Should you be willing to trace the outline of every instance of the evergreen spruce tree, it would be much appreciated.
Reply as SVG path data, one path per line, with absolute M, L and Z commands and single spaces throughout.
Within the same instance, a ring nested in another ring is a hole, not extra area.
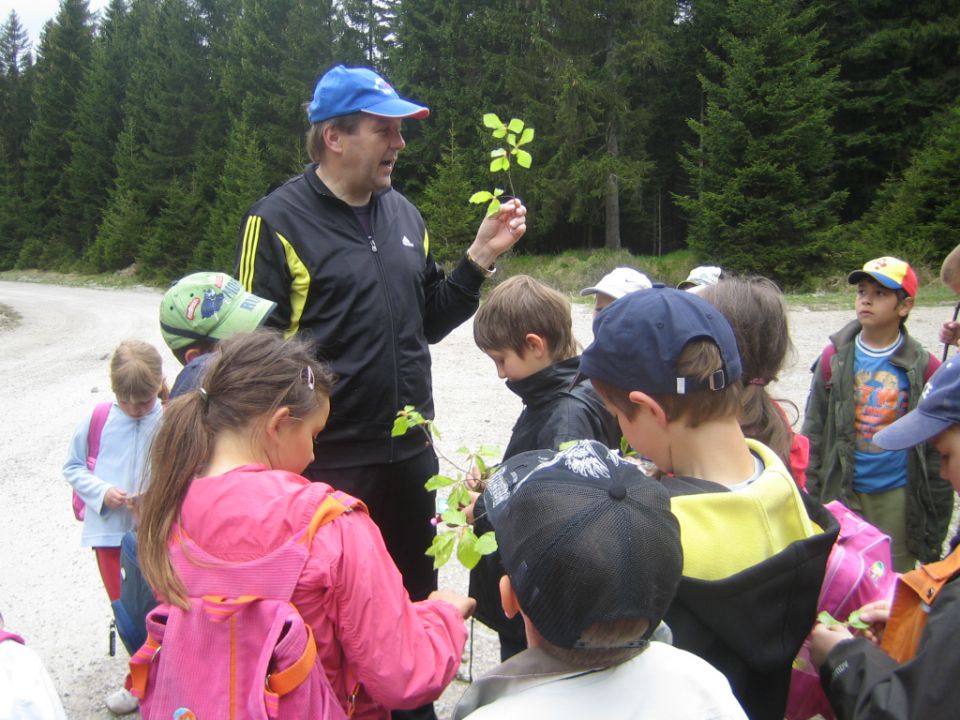
M 68 136 L 71 152 L 70 161 L 65 170 L 69 192 L 63 204 L 63 214 L 66 220 L 64 231 L 69 244 L 79 253 L 85 252 L 93 242 L 116 174 L 114 159 L 118 138 L 123 125 L 123 109 L 130 69 L 134 62 L 137 26 L 129 13 L 125 0 L 111 0 L 94 43 L 89 71 L 84 76 L 78 101 L 75 123 Z
M 129 235 L 113 230 L 126 225 L 121 221 L 143 212 L 147 220 L 135 235 L 140 241 L 152 244 L 149 251 L 135 250 L 139 270 L 146 276 L 164 276 L 170 269 L 175 276 L 182 269 L 174 264 L 190 257 L 202 231 L 203 224 L 196 224 L 205 206 L 194 177 L 202 148 L 197 141 L 212 103 L 209 63 L 202 19 L 195 4 L 187 0 L 161 0 L 154 6 L 148 7 L 140 29 L 136 63 L 131 69 L 124 107 L 124 124 L 115 159 L 117 175 L 115 186 L 104 212 L 103 221 L 91 258 L 127 258 L 124 244 L 130 241 Z M 164 220 L 163 231 L 156 231 L 153 226 L 162 213 Z M 115 252 L 110 248 L 117 244 L 125 252 Z
M 23 166 L 25 146 L 32 114 L 32 103 L 30 95 L 30 75 L 31 65 L 30 44 L 26 33 L 15 11 L 11 11 L 0 32 L 0 270 L 12 267 L 20 251 L 25 231 L 23 212 Z
M 875 254 L 896 254 L 915 264 L 935 266 L 960 243 L 960 101 L 938 116 L 933 129 L 904 172 L 902 179 L 889 181 L 882 189 L 875 204 L 861 224 L 861 243 Z
M 256 138 L 245 118 L 241 117 L 234 125 L 230 134 L 223 171 L 215 202 L 211 210 L 205 235 L 198 245 L 193 260 L 194 266 L 232 273 L 241 219 L 253 201 L 263 195 L 268 188 L 267 173 Z
M 77 249 L 66 242 L 65 233 L 66 222 L 62 210 L 67 194 L 66 168 L 71 158 L 71 149 L 67 138 L 74 126 L 79 90 L 83 76 L 88 67 L 93 39 L 93 28 L 87 0 L 62 0 L 55 20 L 47 25 L 41 38 L 33 90 L 34 116 L 26 146 L 25 175 L 25 215 L 29 225 L 27 231 L 28 241 L 19 255 L 18 265 L 30 267 L 65 267 L 76 257 Z
M 691 216 L 689 244 L 699 256 L 737 272 L 757 273 L 796 283 L 816 266 L 819 235 L 833 226 L 844 195 L 832 189 L 834 146 L 830 125 L 831 108 L 836 89 L 836 70 L 824 68 L 816 56 L 821 44 L 817 30 L 810 30 L 813 17 L 809 11 L 798 12 L 794 0 L 731 0 L 729 10 L 730 30 L 721 34 L 721 52 L 709 57 L 718 79 L 701 76 L 707 100 L 704 121 L 690 121 L 702 144 L 689 148 L 685 163 L 693 181 L 693 194 L 679 200 Z
M 454 262 L 471 241 L 477 216 L 476 206 L 470 205 L 466 201 L 475 189 L 462 152 L 456 143 L 452 129 L 450 139 L 439 162 L 427 183 L 417 206 L 423 215 L 428 227 L 431 251 L 439 262 Z
M 839 66 L 840 93 L 832 123 L 837 141 L 837 172 L 835 186 L 850 192 L 841 217 L 848 222 L 863 216 L 885 179 L 899 177 L 925 135 L 924 127 L 931 117 L 948 107 L 960 94 L 960 5 L 954 0 L 872 0 L 863 3 L 844 0 L 808 0 L 806 4 L 815 11 L 827 45 L 823 57 L 828 64 Z

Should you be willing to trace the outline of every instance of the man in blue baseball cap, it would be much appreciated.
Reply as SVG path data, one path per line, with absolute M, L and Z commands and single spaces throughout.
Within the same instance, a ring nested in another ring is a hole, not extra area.
M 428 344 L 438 342 L 477 311 L 482 282 L 493 273 L 496 260 L 525 234 L 525 208 L 518 199 L 504 203 L 499 212 L 481 221 L 476 238 L 447 277 L 433 258 L 424 221 L 415 206 L 392 187 L 392 173 L 405 142 L 400 130 L 403 119 L 425 119 L 429 109 L 399 96 L 392 86 L 372 69 L 335 66 L 320 78 L 308 108 L 307 150 L 313 162 L 299 175 L 252 205 L 243 220 L 235 274 L 246 290 L 278 304 L 267 324 L 311 340 L 338 378 L 331 397 L 332 414 L 316 445 L 316 461 L 303 473 L 363 499 L 376 522 L 414 600 L 424 599 L 437 585 L 431 559 L 424 554 L 436 530 L 429 522 L 435 512 L 434 493 L 424 490 L 424 482 L 438 471 L 436 454 L 419 431 L 395 438 L 390 436 L 396 412 L 409 404 L 429 418 L 434 414 Z

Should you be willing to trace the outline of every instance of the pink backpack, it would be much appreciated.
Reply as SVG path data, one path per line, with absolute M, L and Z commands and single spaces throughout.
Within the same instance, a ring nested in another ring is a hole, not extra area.
M 838 501 L 833 501 L 824 506 L 838 519 L 840 531 L 829 557 L 818 603 L 818 612 L 827 611 L 838 620 L 845 621 L 851 612 L 870 602 L 892 598 L 896 575 L 893 571 L 889 537 Z M 821 687 L 819 677 L 810 659 L 809 637 L 804 643 L 794 663 L 785 717 L 789 720 L 808 720 L 819 715 L 830 720 L 836 717 Z
M 104 402 L 96 405 L 90 420 L 87 443 L 88 447 L 88 453 L 86 463 L 87 467 L 90 472 L 94 471 L 100 447 L 100 442 L 103 428 L 112 406 L 112 402 Z M 72 496 L 72 505 L 75 518 L 79 521 L 83 521 L 85 517 L 86 504 L 74 489 Z
M 319 527 L 356 508 L 366 510 L 361 501 L 337 491 L 323 499 L 308 526 L 267 556 L 243 563 L 226 562 L 206 553 L 177 527 L 170 548 L 171 560 L 189 595 L 189 610 L 163 603 L 147 615 L 147 641 L 131 659 L 132 693 L 139 698 L 143 720 L 167 720 L 188 709 L 197 718 L 272 720 L 310 718 L 339 720 L 348 717 L 335 694 L 319 661 L 312 631 L 290 601 L 309 554 L 310 543 Z

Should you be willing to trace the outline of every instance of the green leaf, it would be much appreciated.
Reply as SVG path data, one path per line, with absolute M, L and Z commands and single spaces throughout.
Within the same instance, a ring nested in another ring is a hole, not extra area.
M 436 490 L 451 486 L 457 482 L 457 480 L 449 477 L 437 474 L 430 477 L 426 482 L 424 486 L 426 490 Z
M 493 193 L 495 197 L 497 197 L 501 196 L 504 192 L 504 190 L 500 188 L 495 188 Z M 499 210 L 499 203 L 497 207 Z
M 495 129 L 503 127 L 503 123 L 495 113 L 485 113 L 482 117 L 483 125 L 488 128 Z
M 460 448 L 455 451 L 455 454 L 462 455 L 470 455 L 471 451 L 465 446 L 461 446 Z
M 475 547 L 476 551 L 481 555 L 487 555 L 497 550 L 498 546 L 494 531 L 489 531 L 480 536 L 477 540 Z
M 405 435 L 408 429 L 408 417 L 404 416 L 400 416 L 395 419 L 391 433 L 392 438 Z
M 470 196 L 469 202 L 475 204 L 480 204 L 488 201 L 494 198 L 493 194 L 488 191 L 479 191 Z
M 533 127 L 528 127 L 523 130 L 518 145 L 524 145 L 533 141 L 535 132 Z
M 526 151 L 521 149 L 517 149 L 513 151 L 516 156 L 516 161 L 519 166 L 529 169 L 532 163 L 532 156 Z
M 486 213 L 486 216 L 490 216 L 494 215 L 499 211 L 501 204 L 499 200 L 493 199 L 488 206 Z
M 517 137 L 515 133 L 509 133 L 507 136 L 507 143 L 513 147 L 517 147 Z
M 516 133 L 520 133 L 524 128 L 524 123 L 521 119 L 517 118 L 512 118 L 507 126 L 507 127 L 510 132 Z
M 460 508 L 468 505 L 472 502 L 472 498 L 468 490 L 461 484 L 453 488 L 451 491 L 447 501 L 447 506 L 452 510 L 460 510 Z
M 506 127 L 502 127 L 493 131 L 492 136 L 497 139 L 503 138 L 507 133 Z
M 467 525 L 467 519 L 465 513 L 461 510 L 447 510 L 440 514 L 443 522 L 459 526 Z
M 458 559 L 463 566 L 469 569 L 475 568 L 482 555 L 476 550 L 476 546 L 478 539 L 471 528 L 468 528 L 461 534 L 457 548 L 457 555 Z
M 508 170 L 510 166 L 510 162 L 506 156 L 493 159 L 490 164 L 490 172 L 497 172 L 503 170 Z
M 496 148 L 490 152 L 490 158 L 502 157 L 507 153 L 506 149 L 502 148 Z
M 490 445 L 481 445 L 476 454 L 481 456 L 488 457 L 498 457 L 501 453 L 499 446 Z
M 821 623 L 828 626 L 841 625 L 842 623 L 832 616 L 829 612 L 825 611 L 821 611 L 817 616 L 817 620 Z
M 481 475 L 481 476 L 485 476 L 487 471 L 487 466 L 485 462 L 479 454 L 474 455 L 474 462 Z
M 453 553 L 456 537 L 456 533 L 452 532 L 445 532 L 437 535 L 432 542 L 425 554 L 434 558 L 434 569 L 438 569 L 448 562 Z
M 860 610 L 855 610 L 850 613 L 847 622 L 848 626 L 851 627 L 862 630 L 869 629 L 870 624 L 860 619 Z

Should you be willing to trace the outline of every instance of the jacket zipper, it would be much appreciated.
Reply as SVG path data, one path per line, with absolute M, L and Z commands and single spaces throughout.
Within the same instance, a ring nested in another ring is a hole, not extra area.
M 393 310 L 390 301 L 387 283 L 382 263 L 374 237 L 375 226 L 374 215 L 377 207 L 374 203 L 370 217 L 371 233 L 368 237 L 371 251 L 375 258 L 380 279 L 390 325 L 391 348 L 393 356 L 393 411 L 399 410 L 399 363 L 397 355 L 397 341 Z M 393 462 L 394 458 L 395 442 L 391 434 L 389 440 L 388 462 Z

